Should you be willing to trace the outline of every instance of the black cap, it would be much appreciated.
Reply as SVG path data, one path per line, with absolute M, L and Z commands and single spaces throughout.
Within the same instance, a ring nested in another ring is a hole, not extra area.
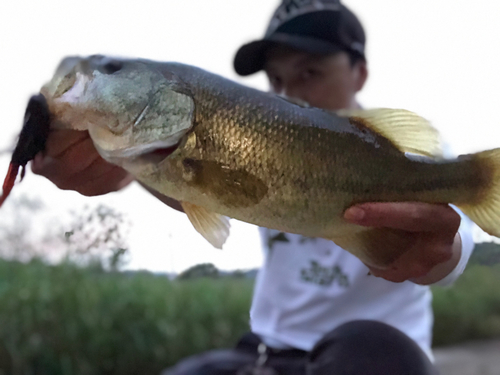
M 365 35 L 362 25 L 356 16 L 338 0 L 283 0 L 273 15 L 267 30 L 263 39 L 251 42 L 242 46 L 237 52 L 234 61 L 234 68 L 239 75 L 246 76 L 263 69 L 265 61 L 265 55 L 268 48 L 277 44 L 284 45 L 307 52 L 321 54 L 329 54 L 341 51 L 356 53 L 365 59 Z

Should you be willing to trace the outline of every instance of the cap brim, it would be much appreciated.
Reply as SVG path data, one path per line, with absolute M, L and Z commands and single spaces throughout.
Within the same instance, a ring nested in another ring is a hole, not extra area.
M 264 68 L 266 53 L 269 48 L 278 45 L 284 45 L 305 52 L 319 54 L 329 54 L 341 51 L 343 48 L 332 43 L 314 38 L 282 33 L 276 33 L 267 38 L 249 43 L 242 46 L 236 53 L 233 64 L 236 73 L 242 76 L 250 75 L 259 71 Z

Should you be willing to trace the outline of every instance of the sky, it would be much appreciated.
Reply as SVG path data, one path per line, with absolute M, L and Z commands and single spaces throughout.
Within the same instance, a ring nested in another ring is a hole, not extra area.
M 233 54 L 242 44 L 261 37 L 273 11 L 279 2 L 275 0 L 162 0 L 122 1 L 88 0 L 81 2 L 62 0 L 18 0 L 0 3 L 0 94 L 1 124 L 0 151 L 11 150 L 19 132 L 28 98 L 50 79 L 58 63 L 64 56 L 75 55 L 103 54 L 187 63 L 262 90 L 267 90 L 267 83 L 262 72 L 249 78 L 238 77 L 232 69 Z M 468 1 L 462 0 L 344 0 L 345 4 L 358 15 L 366 30 L 369 79 L 359 98 L 362 106 L 402 108 L 413 111 L 430 120 L 454 152 L 460 154 L 500 147 L 500 98 L 498 91 L 500 84 L 500 3 L 493 0 Z M 79 209 L 86 205 L 106 204 L 123 212 L 132 224 L 129 236 L 131 260 L 127 268 L 166 272 L 179 272 L 195 264 L 209 262 L 222 269 L 247 269 L 259 266 L 263 260 L 256 227 L 233 220 L 232 234 L 223 250 L 214 249 L 193 229 L 187 218 L 163 205 L 135 184 L 120 192 L 98 197 L 84 197 L 74 192 L 60 190 L 47 180 L 28 172 L 26 178 L 14 189 L 13 196 L 39 197 L 54 216 L 65 220 L 65 211 Z M 6 173 L 10 156 L 5 151 L 0 157 L 0 175 Z M 34 214 L 33 223 L 43 230 L 47 221 L 42 215 L 38 218 Z M 476 236 L 479 241 L 489 238 L 477 231 Z

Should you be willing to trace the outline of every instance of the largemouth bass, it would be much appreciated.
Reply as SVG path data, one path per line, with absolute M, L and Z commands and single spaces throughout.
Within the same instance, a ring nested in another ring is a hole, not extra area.
M 367 228 L 347 223 L 343 218 L 344 211 L 354 204 L 365 202 L 414 201 L 443 204 L 454 203 L 485 231 L 496 236 L 500 235 L 500 149 L 445 160 L 439 156 L 439 134 L 426 120 L 409 111 L 386 109 L 333 112 L 302 106 L 272 94 L 252 89 L 197 68 L 177 63 L 164 63 L 134 59 L 119 59 L 96 55 L 87 58 L 73 57 L 64 59 L 50 82 L 40 90 L 47 102 L 53 127 L 87 130 L 102 158 L 126 169 L 139 181 L 165 195 L 178 200 L 196 229 L 214 246 L 221 247 L 229 233 L 228 217 L 277 230 L 333 240 L 371 266 L 385 268 L 407 249 L 392 245 L 398 243 L 403 232 L 381 228 Z M 407 152 L 428 156 L 424 158 L 409 157 Z

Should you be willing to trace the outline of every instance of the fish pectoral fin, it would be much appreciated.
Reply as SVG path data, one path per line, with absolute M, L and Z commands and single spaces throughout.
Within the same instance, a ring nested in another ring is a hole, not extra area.
M 371 228 L 367 227 L 343 236 L 338 236 L 329 239 L 345 250 L 356 256 L 367 265 L 382 269 L 386 268 L 408 250 L 413 240 L 406 232 L 399 230 L 388 228 Z
M 235 168 L 225 164 L 210 160 L 199 160 L 186 158 L 183 161 L 184 170 L 189 179 L 188 183 L 203 191 L 214 193 L 221 204 L 234 207 L 248 207 L 258 204 L 265 197 L 268 192 L 268 187 L 262 179 L 244 168 Z
M 181 202 L 182 208 L 197 231 L 211 244 L 220 250 L 230 234 L 230 223 L 228 217 L 209 211 L 202 207 L 186 202 Z
M 379 108 L 366 110 L 361 109 L 349 110 L 341 110 L 337 112 L 338 115 L 356 120 L 356 119 L 368 128 L 390 140 L 400 151 L 418 154 L 433 157 L 442 157 L 441 142 L 439 132 L 425 119 L 412 112 L 400 109 Z

